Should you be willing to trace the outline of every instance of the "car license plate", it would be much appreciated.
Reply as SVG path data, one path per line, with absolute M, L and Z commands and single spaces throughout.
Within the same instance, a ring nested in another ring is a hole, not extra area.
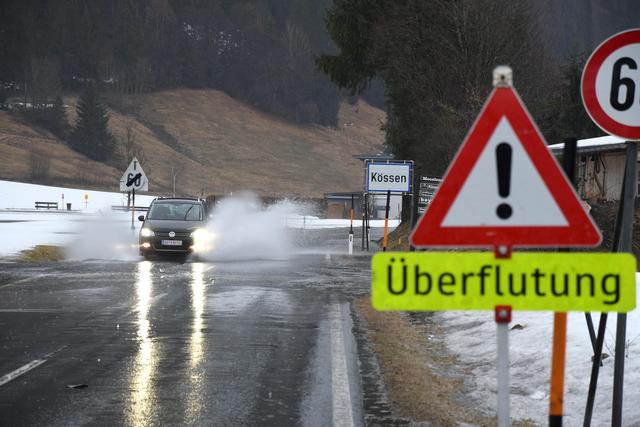
M 182 241 L 180 240 L 161 240 L 161 244 L 164 246 L 180 246 L 182 245 Z

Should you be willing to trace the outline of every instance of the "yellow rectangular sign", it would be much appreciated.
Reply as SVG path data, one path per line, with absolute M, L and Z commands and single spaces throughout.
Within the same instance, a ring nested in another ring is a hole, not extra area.
M 628 312 L 636 307 L 636 259 L 631 254 L 587 253 L 514 252 L 511 258 L 505 259 L 496 258 L 492 252 L 383 252 L 375 254 L 372 260 L 372 305 L 379 310 L 428 311 L 459 310 L 493 310 L 496 305 L 510 305 L 515 310 L 537 310 L 561 312 L 575 311 Z

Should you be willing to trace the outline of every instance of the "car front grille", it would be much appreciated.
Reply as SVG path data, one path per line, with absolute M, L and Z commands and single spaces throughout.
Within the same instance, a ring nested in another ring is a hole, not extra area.
M 154 235 L 158 238 L 167 239 L 184 239 L 190 237 L 190 232 L 175 232 L 175 236 L 170 238 L 169 233 L 170 232 L 164 231 L 156 231 Z

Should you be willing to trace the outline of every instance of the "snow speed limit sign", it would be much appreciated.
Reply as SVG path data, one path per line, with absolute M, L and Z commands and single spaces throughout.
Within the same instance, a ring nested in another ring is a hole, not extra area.
M 615 35 L 603 42 L 592 54 L 586 64 L 583 72 L 581 89 L 584 106 L 594 122 L 607 133 L 629 140 L 640 140 L 640 29 L 632 29 Z

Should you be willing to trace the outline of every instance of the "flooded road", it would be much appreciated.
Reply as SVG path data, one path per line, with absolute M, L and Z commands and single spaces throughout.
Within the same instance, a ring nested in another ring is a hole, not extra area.
M 354 296 L 368 294 L 370 278 L 369 256 L 346 256 L 346 230 L 307 232 L 297 254 L 284 261 L 255 260 L 238 262 L 108 261 L 65 262 L 46 264 L 2 264 L 0 279 L 0 414 L 5 425 L 323 425 L 360 426 L 365 420 L 356 341 L 353 334 L 351 302 Z

